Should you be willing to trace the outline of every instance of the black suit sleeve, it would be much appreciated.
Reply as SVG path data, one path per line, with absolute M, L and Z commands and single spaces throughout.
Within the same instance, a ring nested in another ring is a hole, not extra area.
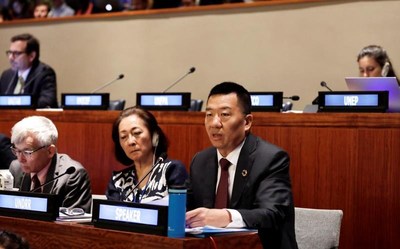
M 2 134 L 0 134 L 0 169 L 8 169 L 11 163 L 15 158 L 15 157 L 12 153 L 10 148 L 11 144 L 10 139 L 4 135 Z

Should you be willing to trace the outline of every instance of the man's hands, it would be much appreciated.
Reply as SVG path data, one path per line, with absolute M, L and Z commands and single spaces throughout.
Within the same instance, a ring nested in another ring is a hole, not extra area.
M 221 227 L 226 227 L 231 221 L 231 216 L 228 210 L 224 209 L 215 209 L 201 208 L 197 208 L 186 213 L 186 225 L 189 227 L 202 227 L 208 225 L 208 226 Z

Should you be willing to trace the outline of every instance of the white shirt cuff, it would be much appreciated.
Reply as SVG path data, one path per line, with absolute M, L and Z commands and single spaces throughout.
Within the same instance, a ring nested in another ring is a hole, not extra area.
M 227 225 L 226 227 L 229 228 L 241 228 L 246 227 L 246 224 L 245 224 L 241 215 L 237 210 L 231 209 L 225 209 L 230 213 L 232 222 Z

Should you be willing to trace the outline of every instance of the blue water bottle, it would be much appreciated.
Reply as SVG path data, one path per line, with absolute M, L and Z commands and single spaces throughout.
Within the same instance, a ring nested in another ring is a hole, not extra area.
M 186 187 L 182 186 L 171 186 L 168 191 L 169 193 L 168 221 L 168 237 L 175 238 L 181 238 L 185 237 L 185 223 L 186 203 L 186 199 L 187 191 Z

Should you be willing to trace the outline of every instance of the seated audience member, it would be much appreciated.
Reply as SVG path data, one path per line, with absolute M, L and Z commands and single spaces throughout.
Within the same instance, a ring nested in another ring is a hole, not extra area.
M 182 0 L 182 7 L 196 6 L 196 0 Z
M 246 1 L 242 0 L 200 0 L 199 5 L 212 5 L 216 4 L 233 3 L 241 3 Z
M 357 61 L 359 66 L 360 77 L 396 77 L 397 81 L 400 87 L 400 82 L 393 68 L 393 66 L 386 51 L 380 46 L 374 45 L 370 45 L 363 48 L 359 53 L 357 57 Z
M 48 17 L 63 17 L 74 16 L 76 11 L 66 4 L 64 0 L 52 0 L 52 7 L 48 15 Z
M 19 235 L 9 231 L 3 231 L 0 231 L 0 249 L 29 249 L 30 247 L 28 241 L 23 237 Z
M 155 9 L 170 8 L 176 8 L 181 6 L 182 4 L 182 0 L 149 0 L 149 5 L 151 9 Z
M 8 5 L 9 19 L 12 20 L 21 19 L 32 18 L 33 16 L 33 8 L 34 6 L 32 1 L 28 0 L 10 0 Z
M 15 160 L 15 157 L 12 152 L 10 146 L 11 148 L 11 145 L 10 138 L 9 138 L 3 134 L 0 133 L 0 169 L 8 169 L 12 161 Z
M 115 154 L 118 161 L 130 167 L 113 173 L 106 192 L 107 198 L 111 200 L 147 203 L 167 196 L 169 187 L 173 185 L 184 185 L 187 178 L 187 173 L 184 165 L 179 161 L 167 159 L 158 164 L 153 169 L 154 164 L 163 153 L 167 153 L 168 143 L 166 136 L 158 124 L 156 119 L 149 111 L 136 107 L 131 107 L 122 111 L 120 115 L 114 123 L 112 130 L 112 136 L 115 148 Z M 138 184 L 137 188 L 132 188 Z
M 191 227 L 200 227 L 208 225 L 218 227 L 245 227 L 258 229 L 258 234 L 264 248 L 273 249 L 297 249 L 294 226 L 294 208 L 289 170 L 290 159 L 287 153 L 280 148 L 254 135 L 250 131 L 253 120 L 250 96 L 247 90 L 242 86 L 232 82 L 225 82 L 217 85 L 210 91 L 206 105 L 205 126 L 209 139 L 213 146 L 197 153 L 192 160 L 190 168 L 188 205 L 189 210 L 186 215 L 186 224 Z
M 43 63 L 39 60 L 40 50 L 40 45 L 38 40 L 30 34 L 22 34 L 11 37 L 11 46 L 8 51 L 6 51 L 11 67 L 3 72 L 0 78 L 0 94 L 32 94 L 37 108 L 53 107 L 52 108 L 58 107 L 57 98 L 57 88 L 55 71 L 49 66 Z
M 147 9 L 149 8 L 148 1 L 149 0 L 132 0 L 132 10 L 142 10 Z
M 34 18 L 47 18 L 48 16 L 48 14 L 51 8 L 51 5 L 49 1 L 44 0 L 42 1 L 38 1 L 36 5 L 35 4 L 34 13 Z
M 86 170 L 82 165 L 65 154 L 58 153 L 56 145 L 58 138 L 58 132 L 56 127 L 50 119 L 42 116 L 31 116 L 21 120 L 14 125 L 11 132 L 12 151 L 18 158 L 10 164 L 10 171 L 14 177 L 14 187 L 19 188 L 20 191 L 30 191 L 38 189 L 39 192 L 55 194 L 59 195 L 62 201 L 61 206 L 68 208 L 82 208 L 86 212 L 90 212 L 91 202 L 91 186 L 89 177 Z M 52 183 L 39 187 L 50 181 L 56 177 L 66 172 L 71 166 L 76 170 L 70 174 L 66 174 Z
M 91 13 L 91 9 L 92 1 L 90 0 L 65 0 L 65 3 L 69 6 L 75 11 L 75 15 L 82 15 L 89 14 Z
M 115 12 L 119 12 L 124 10 L 124 0 L 96 0 L 91 2 L 93 3 L 92 13 L 104 13 Z

